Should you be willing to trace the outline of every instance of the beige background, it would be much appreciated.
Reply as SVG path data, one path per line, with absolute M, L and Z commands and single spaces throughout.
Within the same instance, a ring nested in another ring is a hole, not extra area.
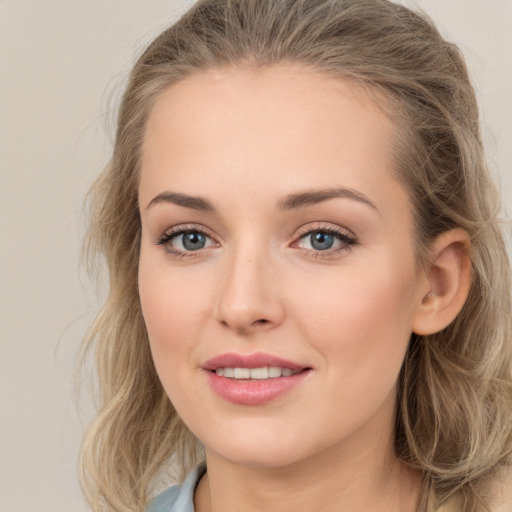
M 111 110 L 135 54 L 191 1 L 185 0 L 0 0 L 0 192 L 1 218 L 0 267 L 0 512 L 67 512 L 84 510 L 76 477 L 76 454 L 83 427 L 91 417 L 92 405 L 85 394 L 78 409 L 74 397 L 74 360 L 80 339 L 97 306 L 93 288 L 79 271 L 79 251 L 83 230 L 80 205 L 88 185 L 107 159 L 110 150 Z M 484 113 L 486 143 L 493 166 L 500 169 L 505 206 L 512 203 L 512 0 L 421 0 L 416 3 L 433 16 L 447 36 L 460 44 L 469 61 Z

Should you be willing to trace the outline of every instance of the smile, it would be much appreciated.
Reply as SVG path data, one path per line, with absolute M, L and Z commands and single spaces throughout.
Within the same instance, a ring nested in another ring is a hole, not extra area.
M 233 367 L 217 368 L 215 371 L 216 375 L 232 379 L 243 380 L 259 380 L 272 379 L 282 377 L 289 377 L 293 375 L 298 374 L 301 370 L 293 370 L 290 368 L 271 366 L 269 367 L 265 367 L 253 368 Z
M 220 398 L 233 404 L 248 406 L 261 406 L 271 402 L 291 392 L 302 384 L 306 377 L 312 373 L 313 368 L 309 365 L 280 358 L 274 355 L 262 353 L 245 354 L 233 353 L 224 353 L 205 362 L 201 367 L 205 372 L 210 389 Z

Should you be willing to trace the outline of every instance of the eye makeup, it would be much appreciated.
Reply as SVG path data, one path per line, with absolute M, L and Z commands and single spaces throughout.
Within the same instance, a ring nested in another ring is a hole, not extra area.
M 337 226 L 322 224 L 314 225 L 310 224 L 299 229 L 298 234 L 290 245 L 291 248 L 302 250 L 305 255 L 316 258 L 330 258 L 335 257 L 348 250 L 357 243 L 357 239 L 349 230 Z M 205 254 L 205 252 L 220 246 L 220 244 L 211 233 L 202 226 L 194 224 L 186 224 L 172 227 L 154 241 L 155 245 L 163 247 L 166 253 L 179 259 L 190 258 L 195 258 Z

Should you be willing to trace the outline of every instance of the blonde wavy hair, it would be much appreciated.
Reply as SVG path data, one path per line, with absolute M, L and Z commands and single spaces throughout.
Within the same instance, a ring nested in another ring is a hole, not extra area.
M 480 135 L 478 109 L 464 60 L 456 46 L 444 40 L 427 17 L 387 0 L 200 0 L 178 21 L 149 44 L 134 66 L 121 104 L 112 159 L 91 190 L 88 199 L 91 222 L 85 249 L 91 262 L 100 254 L 106 261 L 109 273 L 109 296 L 84 341 L 85 349 L 95 348 L 101 399 L 100 409 L 84 438 L 81 455 L 82 485 L 93 511 L 144 511 L 155 475 L 171 458 L 184 474 L 202 458 L 200 445 L 180 419 L 161 386 L 154 367 L 140 307 L 137 285 L 140 231 L 137 194 L 140 166 L 140 150 L 148 113 L 164 90 L 191 75 L 216 66 L 269 67 L 292 62 L 344 79 L 350 79 L 388 99 L 385 109 L 396 125 L 396 174 L 409 191 L 415 215 L 418 261 L 423 261 L 430 243 L 443 231 L 462 226 L 471 237 L 472 286 L 463 310 L 449 327 L 431 336 L 413 336 L 400 374 L 396 424 L 396 452 L 401 459 L 424 476 L 425 496 L 432 490 L 438 504 L 456 492 L 463 498 L 465 511 L 489 509 L 491 485 L 500 469 L 510 463 L 512 455 L 511 307 L 509 262 L 498 218 L 500 200 L 487 168 Z

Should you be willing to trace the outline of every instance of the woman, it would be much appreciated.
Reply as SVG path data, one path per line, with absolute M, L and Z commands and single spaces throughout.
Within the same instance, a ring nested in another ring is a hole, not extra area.
M 119 115 L 113 158 L 91 192 L 92 223 L 88 250 L 105 255 L 110 274 L 110 295 L 87 340 L 96 343 L 103 406 L 84 440 L 82 459 L 85 491 L 94 510 L 145 511 L 156 473 L 169 464 L 190 475 L 183 485 L 166 490 L 149 505 L 149 511 L 315 510 L 388 511 L 511 511 L 512 499 L 506 496 L 505 474 L 511 458 L 512 430 L 509 262 L 496 216 L 500 205 L 485 163 L 479 131 L 478 110 L 463 59 L 455 46 L 444 41 L 429 20 L 387 0 L 202 0 L 150 45 L 133 68 Z

